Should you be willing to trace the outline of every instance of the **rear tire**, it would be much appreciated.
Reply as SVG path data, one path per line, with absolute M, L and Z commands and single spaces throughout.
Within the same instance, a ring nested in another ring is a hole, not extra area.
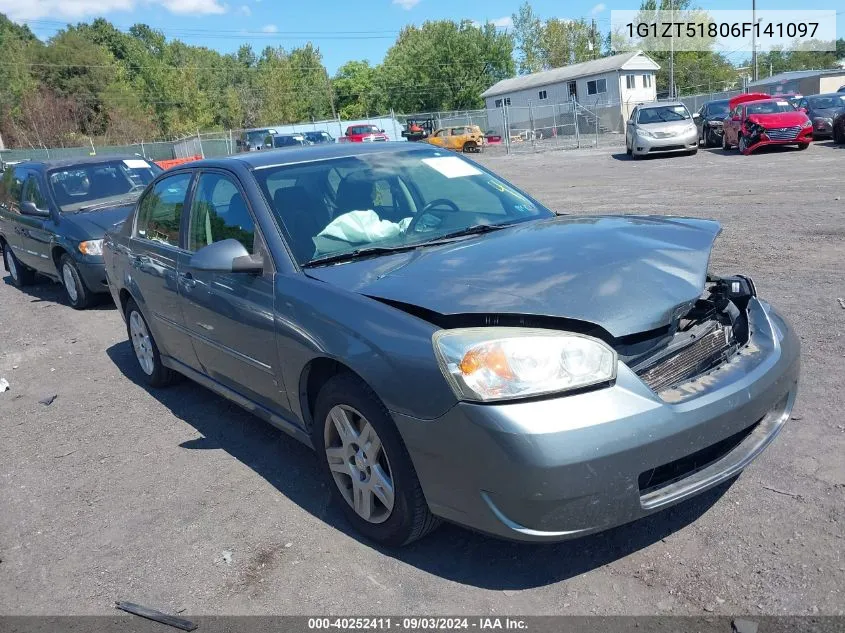
M 180 377 L 178 373 L 166 367 L 162 363 L 158 347 L 148 326 L 147 322 L 136 303 L 133 299 L 128 299 L 125 311 L 128 337 L 134 352 L 135 357 L 144 380 L 148 386 L 156 388 L 168 386 L 178 381 Z
M 423 537 L 438 526 L 440 521 L 430 512 L 410 457 L 399 433 L 387 409 L 368 385 L 349 372 L 333 376 L 322 388 L 317 398 L 311 435 L 321 469 L 334 496 L 349 521 L 357 531 L 374 541 L 393 547 L 404 545 Z M 342 435 L 340 428 L 347 429 Z
M 60 259 L 59 266 L 59 275 L 69 303 L 74 309 L 83 310 L 91 305 L 93 298 L 92 294 L 85 284 L 72 258 L 65 253 Z
M 10 277 L 14 286 L 19 289 L 34 283 L 36 274 L 35 271 L 20 263 L 9 245 L 3 242 L 3 254 L 6 267 L 10 273 Z
M 462 149 L 463 153 L 476 153 L 478 150 L 478 144 L 473 141 L 469 141 L 464 144 Z
M 843 126 L 838 126 L 833 128 L 833 139 L 836 144 L 840 144 L 845 143 L 845 125 L 841 125 Z

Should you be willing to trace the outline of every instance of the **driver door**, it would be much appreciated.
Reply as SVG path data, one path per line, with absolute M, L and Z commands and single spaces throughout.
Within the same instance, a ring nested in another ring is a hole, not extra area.
M 50 255 L 52 230 L 56 227 L 51 212 L 51 216 L 35 216 L 22 214 L 17 218 L 20 225 L 20 250 L 16 253 L 21 262 L 37 271 L 56 275 L 56 268 Z M 50 204 L 45 195 L 37 174 L 33 171 L 29 171 L 23 185 L 22 202 L 32 202 L 39 210 L 50 210 Z
M 197 270 L 190 265 L 190 258 L 179 259 L 179 293 L 181 297 L 185 324 L 191 336 L 197 357 L 205 374 L 229 388 L 274 411 L 288 407 L 281 383 L 281 375 L 275 337 L 273 270 L 272 260 L 265 246 L 242 188 L 234 175 L 224 171 L 208 170 L 200 174 L 192 201 L 188 235 L 187 250 L 193 253 L 208 245 L 227 239 L 236 239 L 252 254 L 262 256 L 265 263 L 263 274 L 214 272 Z

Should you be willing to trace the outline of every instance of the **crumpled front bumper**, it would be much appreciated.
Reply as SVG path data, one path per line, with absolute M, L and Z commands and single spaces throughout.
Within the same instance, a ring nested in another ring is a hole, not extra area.
M 789 417 L 796 396 L 799 371 L 799 341 L 789 326 L 769 305 L 752 298 L 749 313 L 753 335 L 743 352 L 715 371 L 657 396 L 626 366 L 620 363 L 616 383 L 609 387 L 562 397 L 493 405 L 460 403 L 436 421 L 422 420 L 392 413 L 406 444 L 432 512 L 448 520 L 511 540 L 554 541 L 589 534 L 637 519 L 702 492 L 738 474 L 774 439 Z M 657 468 L 687 463 L 689 456 L 708 452 L 712 461 L 659 487 L 640 488 Z M 728 442 L 732 448 L 714 457 L 712 451 Z M 742 437 L 737 445 L 729 438 Z

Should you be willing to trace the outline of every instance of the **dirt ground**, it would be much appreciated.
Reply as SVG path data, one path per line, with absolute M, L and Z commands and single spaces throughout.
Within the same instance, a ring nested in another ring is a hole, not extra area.
M 185 615 L 198 614 L 772 614 L 845 614 L 845 394 L 845 311 L 836 298 L 845 297 L 845 147 L 826 142 L 804 151 L 779 150 L 748 157 L 706 149 L 694 156 L 631 161 L 617 148 L 511 156 L 484 155 L 479 159 L 557 210 L 579 214 L 600 213 L 676 214 L 718 219 L 725 227 L 712 256 L 714 272 L 751 274 L 761 295 L 779 307 L 795 325 L 803 344 L 802 384 L 793 418 L 776 442 L 735 482 L 645 520 L 598 535 L 557 545 L 532 546 L 498 541 L 447 524 L 424 540 L 398 552 L 382 551 L 355 537 L 316 478 L 316 462 L 305 447 L 190 381 L 169 390 L 150 392 L 141 387 L 121 318 L 110 304 L 82 314 L 64 304 L 59 286 L 45 282 L 21 292 L 0 279 L 0 373 L 11 385 L 0 401 L 0 614 L 111 614 L 114 600 L 126 600 Z M 59 397 L 48 407 L 38 401 L 53 393 Z

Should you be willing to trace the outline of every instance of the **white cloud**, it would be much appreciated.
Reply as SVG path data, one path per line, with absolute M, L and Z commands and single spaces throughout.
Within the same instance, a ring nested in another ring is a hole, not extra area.
M 262 27 L 261 30 L 264 33 L 274 33 L 278 32 L 278 28 L 276 25 L 272 24 L 267 24 Z
M 239 9 L 240 14 L 248 17 L 252 15 L 252 11 L 249 6 L 245 5 L 242 5 Z
M 392 0 L 392 4 L 401 6 L 404 10 L 410 10 L 418 4 L 422 0 Z
M 498 18 L 491 21 L 493 25 L 499 28 L 509 28 L 513 27 L 513 21 L 511 16 L 503 16 L 505 17 Z
M 607 6 L 603 3 L 598 3 L 591 9 L 590 13 L 594 16 L 599 14 L 605 11 Z
M 175 14 L 189 14 L 196 15 L 225 13 L 228 9 L 217 0 L 26 0 L 0 0 L 0 13 L 5 13 L 12 21 L 33 20 L 43 18 L 76 19 L 92 16 L 99 16 L 114 12 L 130 12 L 140 5 L 151 4 L 163 7 Z

